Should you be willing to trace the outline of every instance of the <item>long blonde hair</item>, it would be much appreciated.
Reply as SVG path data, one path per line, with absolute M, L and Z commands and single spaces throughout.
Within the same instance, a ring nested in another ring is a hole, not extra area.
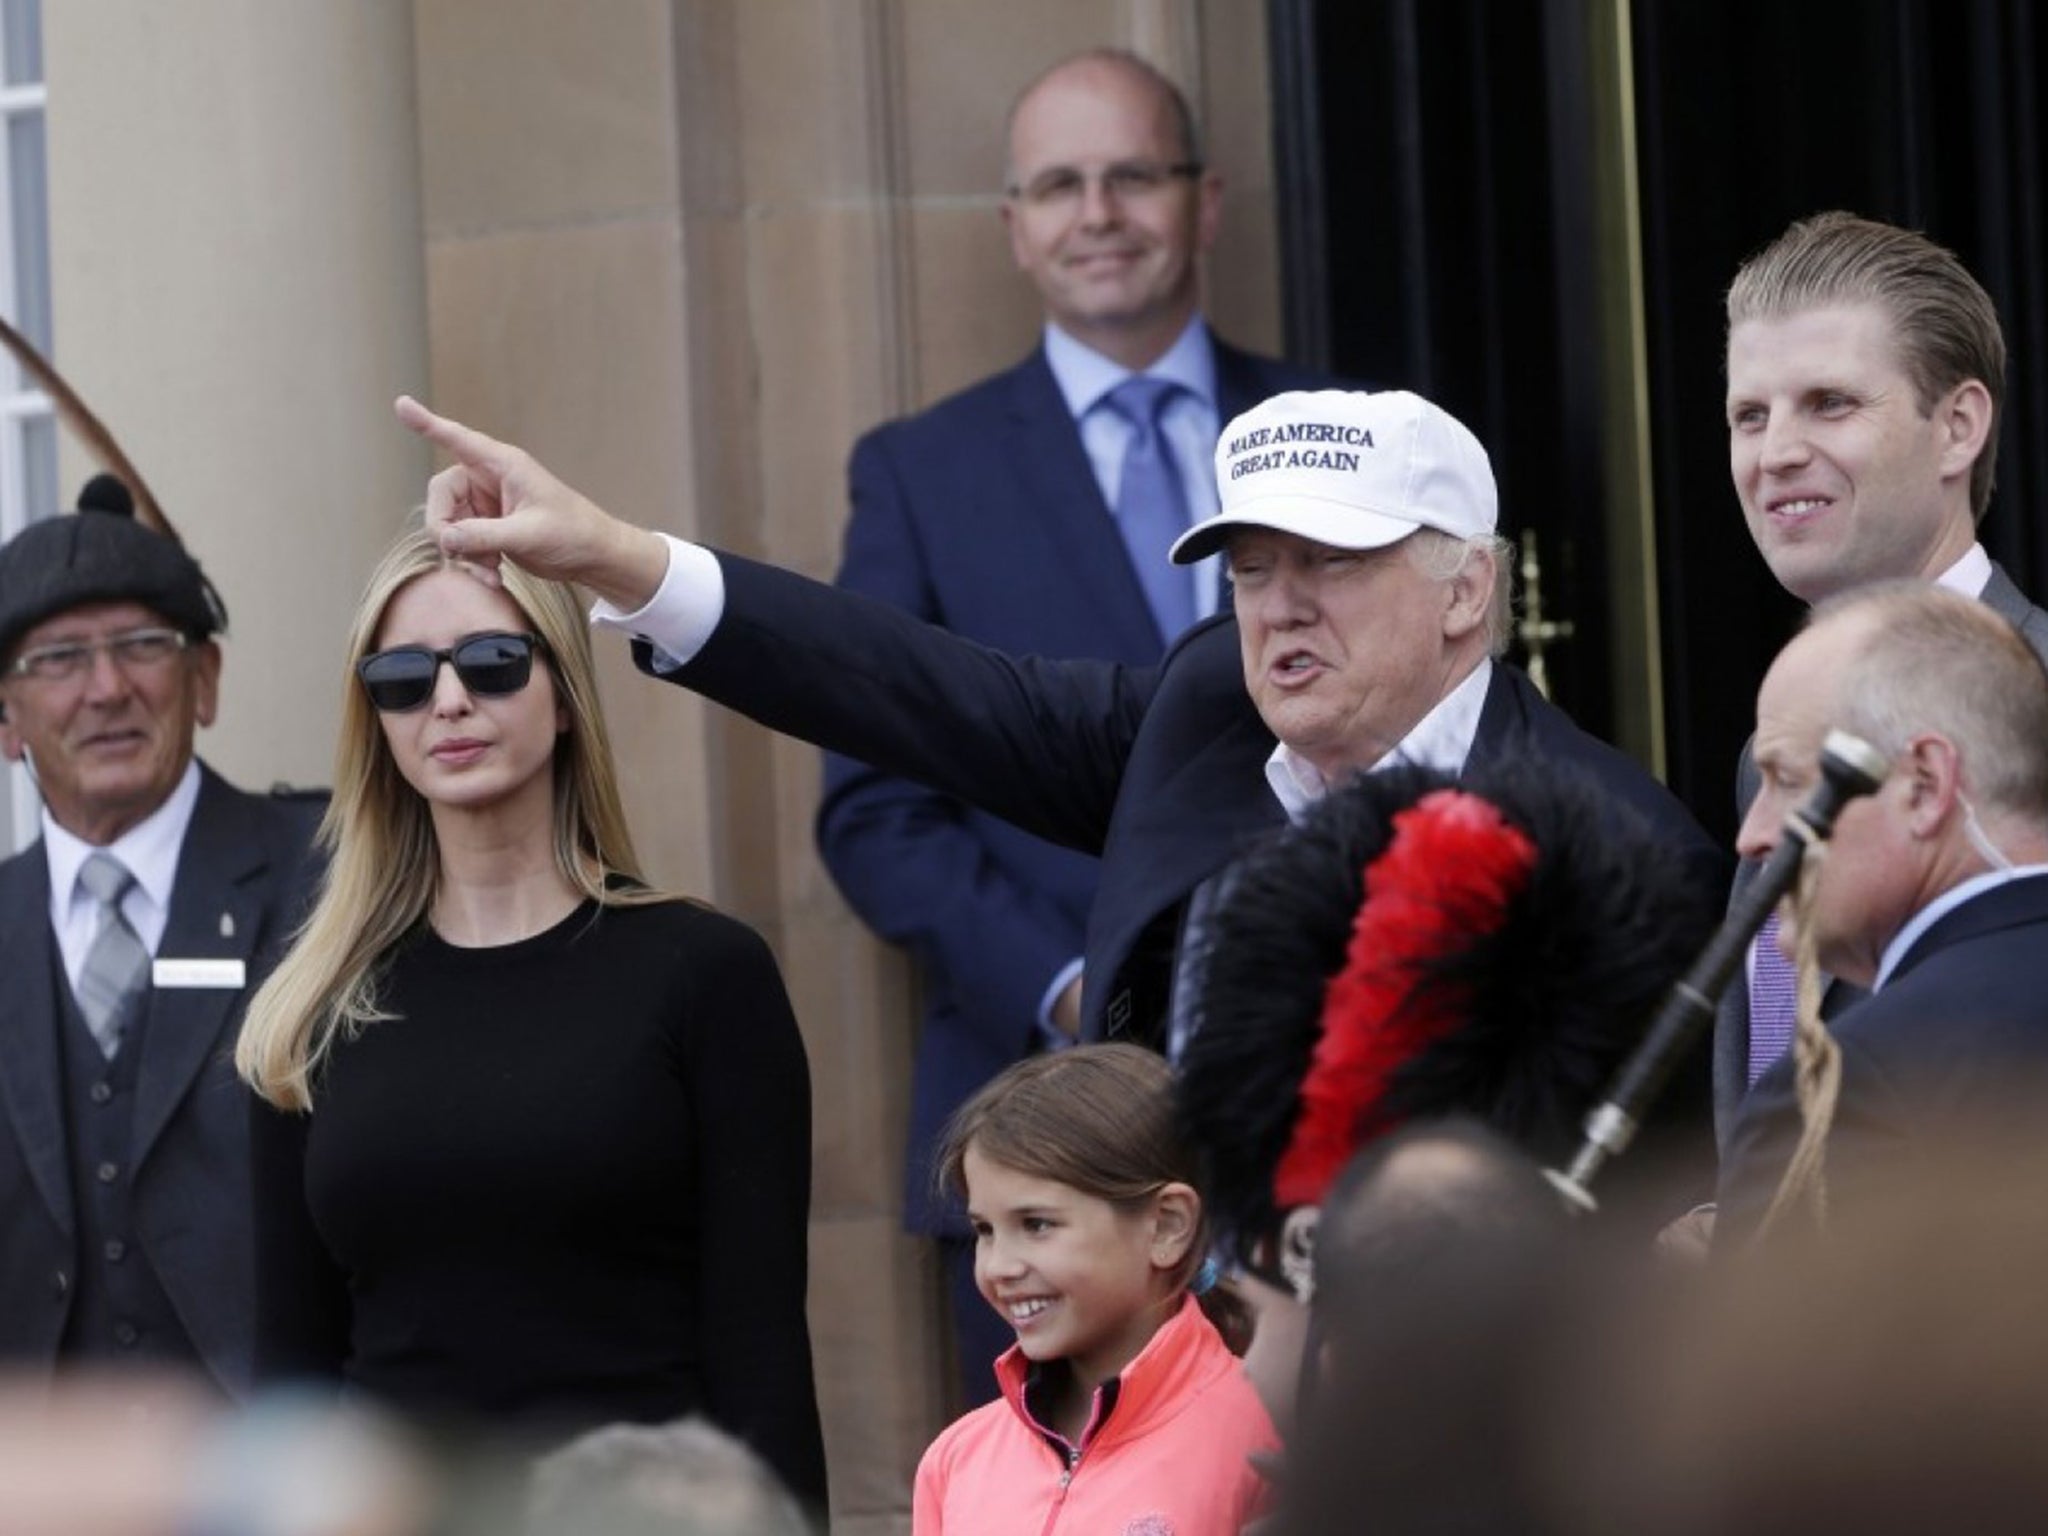
M 374 710 L 354 674 L 354 663 L 372 650 L 388 603 L 409 583 L 448 564 L 431 535 L 416 526 L 399 539 L 371 575 L 352 626 L 344 672 L 333 796 L 316 837 L 329 858 L 316 903 L 289 952 L 251 1001 L 235 1050 L 236 1070 L 262 1097 L 283 1110 L 310 1110 L 314 1075 L 337 1039 L 390 1016 L 378 1005 L 378 985 L 386 954 L 426 916 L 440 880 L 439 849 L 428 805 L 399 773 Z M 635 905 L 674 898 L 643 885 L 623 810 L 610 743 L 597 698 L 594 665 L 582 609 L 569 586 L 535 579 L 508 564 L 503 567 L 504 590 L 538 632 L 569 727 L 556 738 L 553 782 L 553 841 L 556 866 L 572 887 L 606 905 Z

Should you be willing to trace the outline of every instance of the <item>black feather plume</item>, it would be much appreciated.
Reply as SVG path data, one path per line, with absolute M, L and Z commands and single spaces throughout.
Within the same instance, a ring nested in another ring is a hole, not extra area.
M 1368 866 L 1388 844 L 1394 815 L 1431 790 L 1451 783 L 1493 802 L 1538 848 L 1536 868 L 1497 932 L 1474 935 L 1444 955 L 1419 985 L 1454 989 L 1462 1023 L 1399 1069 L 1378 1111 L 1394 1122 L 1460 1112 L 1478 1119 L 1543 1161 L 1558 1162 L 1575 1146 L 1580 1122 L 1619 1063 L 1639 1039 L 1651 1011 L 1703 942 L 1714 918 L 1691 888 L 1684 867 L 1638 818 L 1569 766 L 1522 758 L 1485 765 L 1459 779 L 1408 768 L 1364 776 L 1326 798 L 1304 821 L 1240 861 L 1202 925 L 1194 1035 L 1182 1064 L 1179 1092 L 1187 1133 L 1207 1156 L 1211 1212 L 1219 1228 L 1245 1242 L 1273 1229 L 1272 1177 L 1295 1126 L 1299 1090 L 1320 1033 L 1324 993 L 1344 961 Z

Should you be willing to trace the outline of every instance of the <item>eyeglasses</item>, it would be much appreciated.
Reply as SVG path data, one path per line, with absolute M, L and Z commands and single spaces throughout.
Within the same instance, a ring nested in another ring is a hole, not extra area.
M 1077 166 L 1056 166 L 1045 169 L 1023 184 L 1009 186 L 1006 195 L 1039 209 L 1069 208 L 1083 201 L 1091 179 L 1107 197 L 1134 203 L 1157 195 L 1175 179 L 1197 179 L 1205 170 L 1200 162 L 1163 163 L 1147 160 L 1113 163 L 1092 176 Z
M 24 676 L 43 683 L 66 682 L 86 674 L 92 668 L 94 657 L 103 651 L 125 670 L 138 671 L 161 666 L 185 649 L 190 641 L 184 632 L 168 628 L 144 628 L 88 641 L 67 641 L 39 647 L 20 654 L 6 670 L 9 675 Z
M 493 632 L 469 636 L 449 648 L 438 650 L 423 646 L 404 646 L 373 653 L 356 662 L 356 670 L 374 707 L 381 712 L 400 713 L 421 708 L 432 698 L 442 662 L 451 665 L 463 687 L 475 696 L 503 696 L 517 693 L 529 683 L 535 651 L 546 647 L 536 635 Z

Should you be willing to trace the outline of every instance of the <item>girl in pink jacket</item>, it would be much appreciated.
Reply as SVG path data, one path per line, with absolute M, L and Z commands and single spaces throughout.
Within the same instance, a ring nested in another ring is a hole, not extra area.
M 1261 1509 L 1263 1484 L 1246 1458 L 1277 1448 L 1272 1424 L 1233 1356 L 1188 1291 L 1208 1247 L 1201 1202 L 1192 1182 L 1193 1160 L 1176 1133 L 1168 1068 L 1158 1056 L 1136 1047 L 1104 1044 L 1033 1058 L 1008 1069 L 960 1109 L 938 1162 L 941 1181 L 965 1199 L 976 1238 L 976 1279 L 982 1295 L 1015 1329 L 1018 1343 L 995 1363 L 1003 1398 L 960 1418 L 929 1447 L 917 1471 L 913 1536 L 1234 1536 Z

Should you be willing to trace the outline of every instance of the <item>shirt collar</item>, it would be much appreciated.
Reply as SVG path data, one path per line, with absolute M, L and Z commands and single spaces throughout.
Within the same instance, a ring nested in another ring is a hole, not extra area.
M 1451 774 L 1461 774 L 1475 739 L 1493 669 L 1492 659 L 1483 657 L 1479 665 L 1417 723 L 1398 745 L 1366 771 L 1375 772 L 1398 765 L 1417 766 Z M 1330 786 L 1320 771 L 1282 741 L 1265 764 L 1268 783 L 1290 822 L 1298 823 L 1327 792 Z
M 1898 932 L 1884 950 L 1871 990 L 1874 994 L 1883 988 L 1914 945 L 1941 918 L 1975 897 L 2017 880 L 2048 875 L 2048 864 L 2019 865 L 2007 870 L 1994 870 L 1966 880 L 1951 888 L 1920 909 Z
M 1098 1387 L 1089 1422 L 1075 1450 L 1130 1441 L 1147 1433 L 1165 1417 L 1181 1412 L 1192 1393 L 1217 1376 L 1220 1365 L 1234 1371 L 1238 1364 L 1227 1352 L 1193 1295 L 1183 1295 L 1175 1311 L 1116 1377 Z M 1042 1394 L 1032 1392 L 1033 1386 L 1046 1380 L 1045 1369 L 1024 1358 L 1021 1348 L 1013 1345 L 995 1364 L 999 1390 L 1017 1415 L 1039 1433 L 1047 1433 Z
M 1078 419 L 1094 408 L 1108 392 L 1133 375 L 1133 371 L 1083 344 L 1049 321 L 1044 328 L 1044 348 L 1047 361 L 1071 417 Z M 1215 402 L 1215 364 L 1212 340 L 1201 316 L 1196 314 L 1164 354 L 1141 372 L 1177 383 L 1213 409 Z
M 1975 543 L 1950 567 L 1935 578 L 1935 584 L 1973 599 L 1981 597 L 1992 576 L 1992 561 L 1981 543 Z
M 190 761 L 174 790 L 154 812 L 101 851 L 60 826 L 45 805 L 41 820 L 54 903 L 67 903 L 76 898 L 78 871 L 93 852 L 104 851 L 120 861 L 135 877 L 138 886 L 159 910 L 168 910 L 182 843 L 195 810 L 202 780 L 196 759 Z

